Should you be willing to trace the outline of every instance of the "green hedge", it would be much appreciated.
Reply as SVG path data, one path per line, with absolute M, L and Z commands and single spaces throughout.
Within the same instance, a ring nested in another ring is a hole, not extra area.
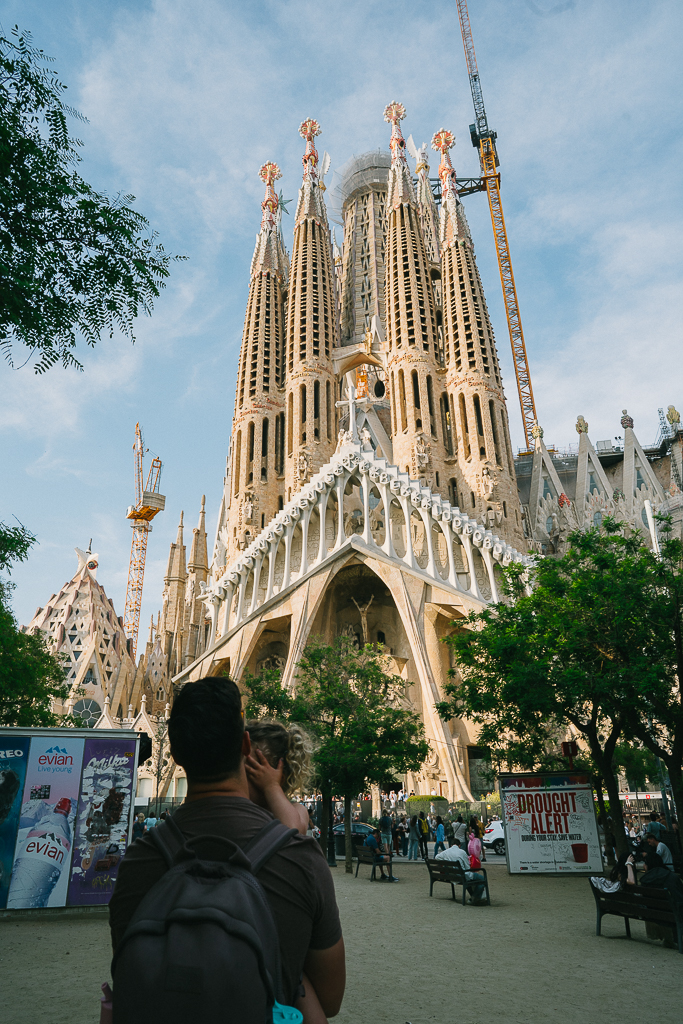
M 447 812 L 449 804 L 447 798 L 441 796 L 419 795 L 408 797 L 405 803 L 407 812 L 411 814 L 417 814 L 422 811 L 429 813 L 430 809 L 430 805 L 434 804 L 435 813 L 442 816 Z

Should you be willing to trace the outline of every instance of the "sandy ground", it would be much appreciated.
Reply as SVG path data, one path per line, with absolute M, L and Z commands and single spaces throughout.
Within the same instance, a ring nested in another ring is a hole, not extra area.
M 605 918 L 602 938 L 595 937 L 595 906 L 585 878 L 509 877 L 502 858 L 488 858 L 492 907 L 475 907 L 451 902 L 449 886 L 437 885 L 430 900 L 426 868 L 420 863 L 395 862 L 398 885 L 369 883 L 369 868 L 362 866 L 358 878 L 346 875 L 342 864 L 334 872 L 347 949 L 348 986 L 338 1024 L 426 1024 L 492 1024 L 500 1019 L 508 1024 L 614 1024 L 656 1016 L 657 1024 L 679 1024 L 683 1016 L 683 955 L 646 940 L 644 925 L 632 921 L 633 941 L 626 940 L 622 921 Z M 99 985 L 108 977 L 110 950 L 106 917 L 27 920 L 0 919 L 0 1022 L 8 1024 L 97 1024 Z

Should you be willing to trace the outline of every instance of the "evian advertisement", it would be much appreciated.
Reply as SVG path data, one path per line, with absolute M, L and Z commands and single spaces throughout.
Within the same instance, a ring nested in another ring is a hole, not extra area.
M 119 864 L 127 846 L 134 792 L 135 740 L 94 737 L 85 741 L 82 776 L 80 789 L 68 899 L 69 905 L 90 905 L 108 903 L 114 888 Z
M 591 781 L 588 775 L 573 773 L 533 774 L 507 774 L 499 777 L 504 819 L 508 867 L 509 873 L 562 873 L 589 874 L 602 873 L 603 867 Z
M 56 736 L 34 736 L 31 740 L 7 903 L 9 909 L 65 906 L 70 871 L 74 822 L 78 799 L 84 739 L 67 737 L 63 729 Z

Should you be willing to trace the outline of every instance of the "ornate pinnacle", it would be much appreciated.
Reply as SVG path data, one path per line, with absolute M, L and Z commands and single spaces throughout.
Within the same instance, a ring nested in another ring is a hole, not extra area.
M 302 122 L 299 128 L 299 134 L 308 141 L 312 142 L 313 138 L 321 133 L 321 129 L 319 124 L 315 119 L 309 118 Z
M 400 121 L 405 118 L 406 114 L 405 106 L 401 103 L 394 101 L 386 106 L 384 112 L 384 119 L 392 125 L 392 130 L 390 143 L 390 147 L 393 159 L 400 157 L 405 163 L 405 142 L 403 138 L 400 126 Z
M 439 169 L 439 174 L 442 184 L 442 189 L 444 193 L 448 190 L 455 191 L 455 172 L 452 165 L 449 150 L 455 145 L 455 135 L 449 130 L 442 128 L 434 134 L 432 141 L 432 148 L 441 153 L 441 159 Z
M 314 140 L 316 136 L 321 134 L 321 129 L 319 124 L 315 119 L 309 118 L 302 122 L 299 128 L 299 133 L 306 141 L 306 150 L 302 160 L 304 168 L 304 179 L 310 174 L 315 177 L 318 160 L 318 154 L 315 147 Z
M 274 181 L 278 180 L 282 175 L 279 166 L 275 163 L 269 161 L 262 166 L 259 171 L 259 176 L 266 186 L 266 192 L 265 197 L 261 205 L 265 215 L 267 211 L 273 218 L 278 206 L 278 199 L 273 186 Z
M 406 111 L 405 106 L 401 103 L 394 101 L 386 106 L 384 112 L 384 120 L 393 125 L 397 126 L 397 122 L 404 119 L 406 115 Z
M 432 148 L 444 154 L 454 146 L 455 142 L 455 137 L 452 132 L 446 129 L 442 128 L 434 134 L 432 141 Z

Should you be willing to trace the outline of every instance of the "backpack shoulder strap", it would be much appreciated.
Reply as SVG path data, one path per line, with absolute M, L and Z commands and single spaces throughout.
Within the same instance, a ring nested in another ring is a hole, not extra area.
M 250 861 L 252 874 L 256 874 L 272 856 L 285 846 L 293 837 L 299 834 L 297 829 L 289 828 L 276 819 L 274 819 L 265 825 L 249 843 L 243 849 Z
M 174 865 L 176 855 L 180 852 L 185 842 L 185 838 L 181 830 L 173 818 L 169 817 L 147 833 L 153 844 L 162 855 L 168 868 Z

